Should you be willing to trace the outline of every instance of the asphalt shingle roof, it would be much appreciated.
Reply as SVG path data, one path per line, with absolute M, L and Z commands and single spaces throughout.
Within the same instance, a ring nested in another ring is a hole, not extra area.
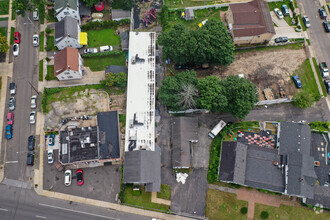
M 54 6 L 54 10 L 57 11 L 58 9 L 62 9 L 67 7 L 71 8 L 75 10 L 77 10 L 78 2 L 78 0 L 55 0 L 54 3 L 55 3 Z
M 55 24 L 55 40 L 58 39 L 60 39 L 57 41 L 63 40 L 61 39 L 67 36 L 68 36 L 74 39 L 78 39 L 78 21 L 75 19 L 69 16 L 67 16 L 62 20 L 60 21 Z

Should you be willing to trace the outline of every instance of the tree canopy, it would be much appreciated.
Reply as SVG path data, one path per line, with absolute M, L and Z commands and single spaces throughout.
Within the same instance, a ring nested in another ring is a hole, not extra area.
M 97 3 L 101 1 L 99 0 L 83 0 L 84 3 L 85 1 L 86 6 L 91 7 L 95 4 L 97 4 Z
M 6 36 L 2 36 L 1 32 L 0 34 L 0 52 L 3 53 L 7 53 L 7 52 L 9 48 L 8 42 Z
M 36 8 L 40 9 L 45 6 L 46 2 L 45 0 L 29 0 L 31 1 L 23 0 L 13 0 L 12 5 L 14 13 L 15 11 L 18 15 L 25 16 L 25 11 L 32 11 Z
M 102 84 L 106 86 L 111 87 L 115 86 L 121 88 L 125 88 L 127 84 L 127 74 L 123 72 L 119 72 L 121 73 L 110 73 L 106 75 L 105 80 L 102 80 L 101 83 Z
M 295 95 L 294 100 L 294 105 L 301 108 L 306 108 L 310 107 L 313 103 L 314 102 L 314 98 L 312 93 L 306 91 L 302 91 Z
M 189 30 L 183 24 L 178 24 L 168 31 L 165 31 L 159 38 L 159 44 L 164 46 L 162 51 L 166 59 L 167 57 L 179 64 L 185 64 L 192 63 L 200 65 L 204 63 L 228 65 L 234 61 L 234 45 L 223 22 L 218 20 L 208 20 L 205 25 L 196 30 Z

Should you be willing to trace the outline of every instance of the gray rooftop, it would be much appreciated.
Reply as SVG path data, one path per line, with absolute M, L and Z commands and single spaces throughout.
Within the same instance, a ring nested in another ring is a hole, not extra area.
M 172 168 L 186 167 L 190 167 L 191 165 L 190 159 L 191 155 L 191 141 L 198 142 L 198 117 L 172 117 Z
M 109 65 L 111 66 L 106 67 L 105 72 L 106 73 L 119 73 L 123 72 L 127 74 L 128 73 L 128 69 L 127 66 Z
M 120 158 L 119 134 L 118 121 L 118 112 L 116 111 L 111 111 L 107 112 L 101 112 L 97 113 L 97 123 L 99 127 L 99 134 L 100 152 L 100 159 L 115 159 Z
M 65 16 L 65 18 L 55 24 L 55 40 L 58 39 L 60 39 L 57 41 L 63 40 L 61 39 L 67 36 L 68 36 L 75 39 L 78 39 L 78 21 L 75 19 L 69 16 Z
M 317 184 L 314 188 L 314 199 L 308 199 L 307 198 L 306 203 L 313 206 L 317 205 L 318 207 L 321 203 L 322 204 L 324 208 L 330 208 L 330 187 L 318 186 Z
M 87 4 L 81 0 L 80 0 L 79 5 L 79 15 L 82 16 L 90 16 L 91 14 L 91 8 L 85 5 Z
M 117 20 L 126 19 L 131 17 L 131 12 L 128 10 L 116 9 L 112 9 L 111 12 L 112 16 L 112 20 Z
M 234 177 L 234 173 L 235 165 L 234 161 L 236 160 L 236 148 L 237 142 L 223 142 L 222 146 L 220 160 L 221 158 L 220 165 L 218 178 L 221 182 L 222 181 L 232 182 Z
M 160 192 L 161 176 L 161 171 L 160 152 L 156 151 L 137 150 L 135 151 L 126 151 L 124 156 L 124 160 L 123 183 L 129 183 L 146 184 L 146 192 Z
M 129 46 L 129 36 L 128 32 L 124 31 L 126 32 L 122 32 L 120 35 L 121 41 L 121 46 L 122 50 L 128 50 Z
M 234 182 L 242 185 L 245 181 L 246 170 L 247 158 L 247 146 L 241 143 L 237 142 L 236 148 L 236 152 L 235 163 L 233 180 Z
M 62 9 L 68 7 L 72 9 L 77 10 L 77 6 L 78 0 L 54 0 L 54 10 L 57 11 L 58 9 Z

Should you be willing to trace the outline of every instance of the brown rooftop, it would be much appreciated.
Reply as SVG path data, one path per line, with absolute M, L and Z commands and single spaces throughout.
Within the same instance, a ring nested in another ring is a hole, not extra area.
M 230 4 L 230 8 L 233 14 L 233 29 L 234 37 L 252 36 L 259 35 L 265 33 L 271 33 L 275 34 L 275 31 L 267 2 L 263 0 L 256 0 L 246 3 Z
M 78 50 L 70 47 L 67 47 L 55 54 L 54 59 L 54 75 L 56 76 L 68 69 L 74 70 L 75 71 L 79 71 L 79 54 Z

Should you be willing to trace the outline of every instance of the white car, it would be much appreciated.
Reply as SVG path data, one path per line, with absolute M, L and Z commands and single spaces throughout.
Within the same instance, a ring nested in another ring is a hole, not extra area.
M 37 96 L 35 95 L 34 94 L 31 98 L 31 108 L 34 109 L 36 108 L 36 102 Z
M 39 20 L 39 16 L 38 9 L 35 9 L 33 12 L 33 20 L 38 21 Z
M 279 19 L 283 19 L 283 15 L 280 9 L 276 8 L 275 7 L 274 11 L 276 15 Z
M 100 48 L 100 52 L 106 52 L 114 50 L 113 49 L 113 47 L 111 46 L 101 46 Z
M 66 170 L 65 173 L 64 178 L 64 182 L 65 186 L 70 186 L 71 184 L 72 174 L 71 170 Z
M 19 54 L 19 44 L 14 44 L 13 47 L 13 54 L 14 56 L 18 56 Z
M 36 120 L 35 118 L 36 112 L 34 111 L 33 110 L 30 114 L 30 124 L 35 124 Z
M 307 29 L 308 28 L 311 26 L 309 18 L 307 16 L 303 16 L 303 18 L 302 18 L 304 23 Z
M 54 154 L 52 149 L 48 150 L 48 154 L 47 152 L 48 158 L 48 163 L 51 164 L 54 162 Z
M 33 46 L 37 47 L 38 45 L 39 47 L 39 35 L 35 34 L 37 35 L 33 35 Z
M 98 52 L 97 48 L 87 48 L 89 49 L 85 49 L 84 52 L 85 54 L 92 53 L 98 53 Z

